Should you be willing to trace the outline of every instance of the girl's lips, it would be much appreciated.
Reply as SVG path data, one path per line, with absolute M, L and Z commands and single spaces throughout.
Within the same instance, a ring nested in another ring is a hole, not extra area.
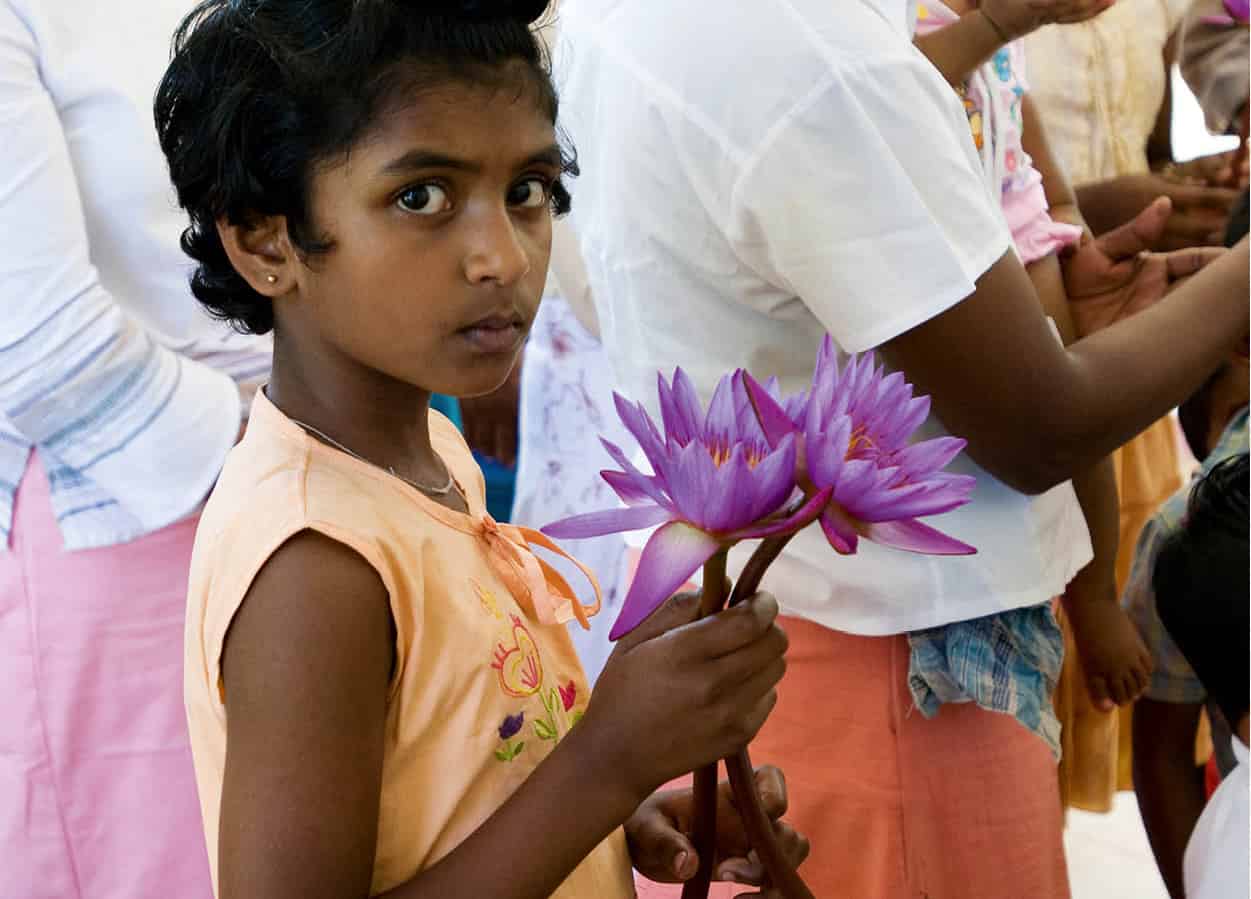
M 524 334 L 524 329 L 519 321 L 512 319 L 500 319 L 493 318 L 480 321 L 458 332 L 479 352 L 490 354 L 506 353 L 516 349 L 520 343 Z

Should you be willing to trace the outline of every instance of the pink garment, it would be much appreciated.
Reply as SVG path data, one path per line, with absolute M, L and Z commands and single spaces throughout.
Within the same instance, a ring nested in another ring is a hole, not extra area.
M 1026 74 L 1025 43 L 1018 39 L 1001 48 L 957 89 L 966 109 L 972 135 L 992 194 L 998 197 L 1022 263 L 1028 265 L 1080 241 L 1081 228 L 1052 220 L 1040 176 L 1023 144 L 1023 100 L 1029 90 Z M 916 34 L 923 36 L 953 24 L 961 17 L 940 0 L 923 0 L 917 7 Z
M 130 543 L 66 553 L 50 506 L 47 476 L 33 453 L 15 497 L 11 551 L 0 554 L 0 683 L 5 686 L 0 726 L 0 898 L 26 899 L 211 899 L 211 890 L 182 697 L 182 651 L 187 577 L 196 521 L 194 517 Z
M 1018 255 L 1025 266 L 1045 258 L 1079 241 L 1083 232 L 1079 227 L 1056 221 L 1050 216 L 1041 176 L 1032 166 L 1030 170 L 1034 177 L 1029 184 L 1018 189 L 1004 192 L 1001 199 L 1001 208 L 1010 229 Z

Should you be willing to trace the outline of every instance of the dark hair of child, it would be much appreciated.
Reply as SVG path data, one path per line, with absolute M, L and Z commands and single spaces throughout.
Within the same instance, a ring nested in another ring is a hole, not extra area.
M 1226 373 L 1227 365 L 1223 365 L 1190 397 L 1182 403 L 1178 410 L 1179 423 L 1191 453 L 1199 460 L 1205 459 L 1210 450 L 1207 443 L 1211 405 L 1211 389 Z M 1231 248 L 1248 234 L 1248 192 L 1244 191 L 1235 206 L 1227 223 L 1224 239 L 1224 245 Z
M 1247 675 L 1249 660 L 1248 633 L 1251 622 L 1248 598 L 1248 453 L 1242 453 L 1217 464 L 1192 490 L 1183 527 L 1162 544 L 1154 567 L 1153 584 L 1160 619 L 1232 727 L 1248 713 L 1250 690 Z
M 211 314 L 245 333 L 263 334 L 275 327 L 271 301 L 253 290 L 231 265 L 215 227 L 219 218 L 240 225 L 260 216 L 285 215 L 289 237 L 306 261 L 333 248 L 309 217 L 309 183 L 318 165 L 345 157 L 382 116 L 421 88 L 452 81 L 507 90 L 536 89 L 545 111 L 555 124 L 558 102 L 543 49 L 530 26 L 546 11 L 546 0 L 205 0 L 185 19 L 174 36 L 174 58 L 158 89 L 154 109 L 158 133 L 180 204 L 187 210 L 191 223 L 182 236 L 183 248 L 198 264 L 190 282 L 195 295 Z M 570 194 L 558 183 L 552 193 L 554 212 L 567 211 Z M 523 63 L 532 85 L 516 84 L 516 61 Z M 565 172 L 577 173 L 573 155 L 566 150 Z

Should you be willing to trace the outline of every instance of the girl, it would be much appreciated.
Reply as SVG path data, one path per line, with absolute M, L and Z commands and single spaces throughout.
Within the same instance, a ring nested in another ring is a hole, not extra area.
M 1039 25 L 1026 8 L 1008 4 L 976 4 L 967 0 L 929 0 L 918 8 L 917 43 L 961 95 L 992 195 L 998 197 L 1017 250 L 1044 307 L 1067 345 L 1079 337 L 1061 271 L 1060 252 L 1099 253 L 1093 243 L 1082 240 L 1086 227 L 1063 172 L 1051 157 L 1041 123 L 1032 107 L 1025 78 L 1023 34 Z M 1073 481 L 1091 536 L 1095 559 L 1071 581 L 1064 595 L 1064 609 L 1070 619 L 1092 699 L 1103 710 L 1132 702 L 1145 689 L 1150 673 L 1150 656 L 1119 603 L 1115 575 L 1118 529 L 1115 475 L 1109 458 Z M 1089 6 L 1088 16 L 1104 11 L 1106 3 Z
M 592 700 L 562 623 L 591 614 L 530 552 L 536 534 L 498 525 L 484 513 L 483 480 L 458 432 L 427 405 L 432 392 L 469 397 L 496 389 L 509 373 L 536 312 L 548 264 L 552 212 L 568 208 L 561 178 L 573 165 L 555 138 L 556 98 L 529 25 L 545 2 L 430 4 L 384 0 L 208 0 L 182 25 L 155 105 L 158 127 L 178 195 L 192 220 L 182 243 L 198 263 L 192 287 L 207 309 L 245 331 L 275 333 L 274 374 L 207 507 L 197 538 L 189 596 L 185 686 L 196 771 L 217 894 L 221 897 L 623 897 L 632 895 L 630 861 L 653 878 L 688 878 L 699 861 L 679 826 L 690 816 L 687 794 L 652 794 L 658 784 L 744 745 L 772 706 L 786 645 L 771 597 L 696 624 L 690 601 L 674 601 L 617 648 Z M 758 881 L 727 804 L 722 878 Z M 783 790 L 776 772 L 761 775 L 777 810 Z M 806 852 L 801 837 L 778 825 L 795 860 Z

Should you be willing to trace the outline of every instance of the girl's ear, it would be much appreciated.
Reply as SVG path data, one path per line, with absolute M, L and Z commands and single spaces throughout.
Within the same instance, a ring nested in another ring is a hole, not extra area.
M 232 265 L 256 292 L 272 299 L 282 296 L 295 286 L 294 266 L 299 262 L 289 239 L 285 216 L 268 216 L 245 222 L 233 223 L 223 217 L 218 219 L 216 225 L 221 242 Z

